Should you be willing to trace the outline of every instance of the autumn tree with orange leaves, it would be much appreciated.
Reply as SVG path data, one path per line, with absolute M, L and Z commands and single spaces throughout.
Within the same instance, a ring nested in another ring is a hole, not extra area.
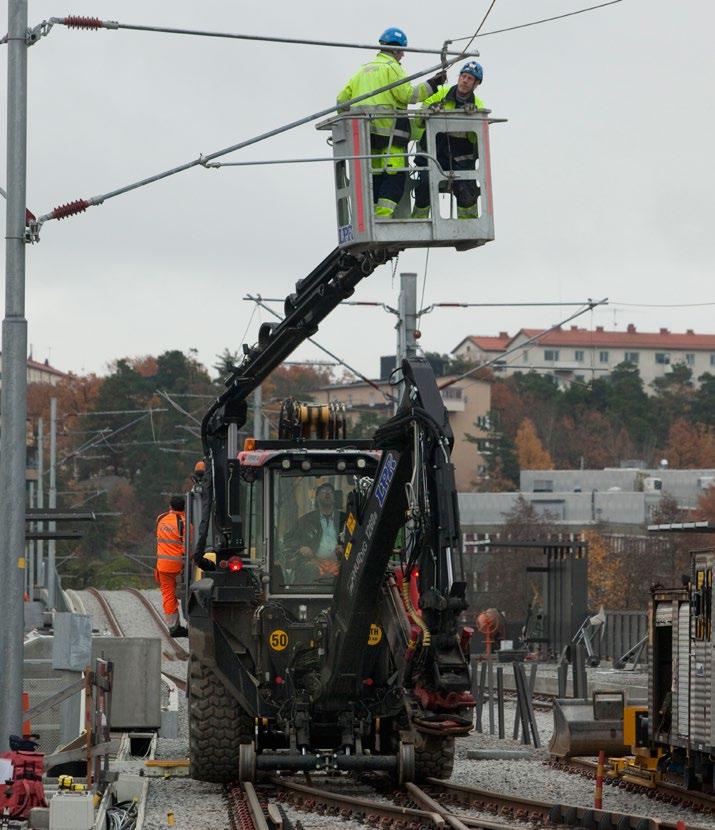
M 533 422 L 528 418 L 524 418 L 517 431 L 515 441 L 517 458 L 520 468 L 526 470 L 553 469 L 554 464 L 550 454 L 544 448 L 540 440 Z

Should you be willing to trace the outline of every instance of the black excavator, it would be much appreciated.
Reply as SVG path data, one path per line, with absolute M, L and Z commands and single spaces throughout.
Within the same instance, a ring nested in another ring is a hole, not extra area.
M 419 357 L 402 361 L 399 404 L 394 415 L 377 429 L 372 440 L 352 440 L 346 436 L 345 415 L 337 405 L 307 405 L 288 400 L 282 408 L 278 440 L 250 440 L 238 447 L 239 429 L 247 422 L 247 397 L 367 275 L 393 255 L 387 249 L 350 253 L 336 249 L 285 300 L 285 318 L 278 324 L 263 323 L 255 347 L 244 346 L 244 358 L 202 421 L 206 474 L 194 559 L 205 570 L 190 587 L 188 609 L 190 652 L 189 686 L 190 772 L 195 779 L 219 782 L 254 779 L 260 771 L 383 770 L 399 782 L 451 775 L 455 737 L 471 730 L 473 704 L 468 670 L 469 630 L 459 628 L 459 618 L 466 608 L 456 487 L 450 455 L 453 439 L 446 410 L 429 363 Z

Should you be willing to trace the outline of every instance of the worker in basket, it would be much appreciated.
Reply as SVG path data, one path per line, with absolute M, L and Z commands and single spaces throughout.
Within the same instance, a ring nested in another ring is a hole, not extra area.
M 188 633 L 186 627 L 180 624 L 179 610 L 177 596 L 177 579 L 182 572 L 184 563 L 185 515 L 184 509 L 185 505 L 184 496 L 172 496 L 170 500 L 170 511 L 158 515 L 156 523 L 157 564 L 154 576 L 160 587 L 165 620 L 172 637 L 187 637 Z
M 477 61 L 470 61 L 461 68 L 457 84 L 450 87 L 444 85 L 423 102 L 423 108 L 450 110 L 465 108 L 485 109 L 484 103 L 476 94 L 476 89 L 483 81 L 483 68 Z M 476 132 L 445 132 L 437 133 L 436 148 L 437 161 L 444 171 L 474 170 L 478 154 Z M 452 180 L 451 189 L 457 200 L 457 219 L 478 219 L 478 208 L 479 186 L 475 180 Z M 422 169 L 419 173 L 412 218 L 422 219 L 430 217 L 429 173 L 427 169 Z M 420 149 L 426 151 L 424 132 L 424 122 L 416 121 L 415 126 Z M 427 168 L 429 159 L 419 154 L 414 161 L 418 168 Z
M 373 199 L 376 217 L 391 218 L 402 197 L 406 181 L 407 160 L 406 155 L 411 132 L 409 118 L 399 116 L 399 111 L 406 111 L 408 106 L 425 100 L 438 89 L 439 84 L 446 80 L 446 72 L 441 71 L 427 81 L 413 85 L 407 82 L 360 101 L 355 106 L 385 110 L 385 116 L 375 117 L 370 123 L 371 155 L 378 156 L 371 161 L 373 180 Z M 369 62 L 360 67 L 337 96 L 337 103 L 341 104 L 407 76 L 400 63 L 408 42 L 405 33 L 400 29 L 392 27 L 385 30 L 378 41 L 384 48 Z

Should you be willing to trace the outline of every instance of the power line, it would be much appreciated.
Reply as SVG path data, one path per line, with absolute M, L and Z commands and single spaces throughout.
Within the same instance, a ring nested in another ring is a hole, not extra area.
M 301 38 L 294 38 L 201 30 L 123 23 L 73 15 L 63 18 L 51 18 L 39 25 L 46 27 L 47 31 L 41 34 L 48 34 L 53 25 L 63 25 L 69 28 L 121 30 L 138 31 L 142 32 L 185 35 L 214 38 L 286 44 L 369 50 L 378 51 L 384 49 L 384 44 L 367 44 L 351 42 L 331 41 Z M 403 47 L 401 51 L 413 53 L 456 55 L 460 57 L 480 57 L 478 52 L 471 53 L 448 51 L 444 47 L 437 48 Z
M 320 344 L 313 337 L 308 337 L 307 340 L 364 381 L 373 387 L 384 396 L 386 400 L 390 400 L 390 396 L 376 384 L 368 378 L 328 349 Z M 279 320 L 283 319 L 280 315 L 268 306 L 259 295 L 255 297 L 247 294 L 247 299 L 251 299 Z
M 496 357 L 469 370 L 439 386 L 440 391 L 465 378 L 485 368 L 487 368 L 502 360 L 517 351 L 522 349 L 529 344 L 537 341 L 547 334 L 560 328 L 567 323 L 576 318 L 589 311 L 595 307 L 607 303 L 608 298 L 605 298 L 600 301 L 590 301 L 585 307 L 561 321 L 531 337 Z
M 425 75 L 445 69 L 463 58 L 464 52 L 459 57 L 443 60 L 438 64 L 411 74 L 341 103 L 335 103 L 329 107 L 206 155 L 202 155 L 190 161 L 108 192 L 86 199 L 81 198 L 56 207 L 30 224 L 32 239 L 39 239 L 39 230 L 46 221 L 63 219 L 86 211 L 89 207 L 101 205 L 108 200 L 198 166 L 205 166 L 214 159 L 261 142 L 299 127 L 340 110 L 347 109 L 373 96 L 410 82 Z
M 614 301 L 610 304 L 614 306 L 642 308 L 677 308 L 704 307 L 715 306 L 715 302 L 683 303 L 679 304 L 673 303 L 654 304 L 638 303 L 627 303 Z
M 622 2 L 622 0 L 610 0 L 607 2 L 554 16 L 512 26 L 486 32 L 479 34 L 478 37 L 484 37 L 502 33 L 509 32 L 542 24 L 566 18 L 606 7 Z M 451 42 L 458 42 L 468 38 L 457 38 Z

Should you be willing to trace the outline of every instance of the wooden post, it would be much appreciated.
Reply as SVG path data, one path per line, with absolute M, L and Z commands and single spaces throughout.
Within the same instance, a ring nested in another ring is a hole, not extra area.
M 598 760 L 595 784 L 594 808 L 599 810 L 603 809 L 603 783 L 605 760 L 605 753 L 602 749 L 598 755 Z

